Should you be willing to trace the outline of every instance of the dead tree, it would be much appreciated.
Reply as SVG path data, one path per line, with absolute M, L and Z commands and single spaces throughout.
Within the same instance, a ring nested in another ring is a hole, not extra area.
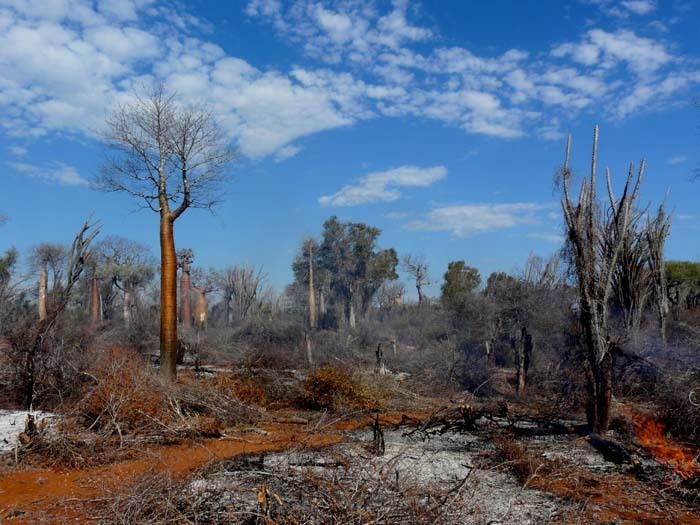
M 226 310 L 227 323 L 231 324 L 234 319 L 245 319 L 251 311 L 260 306 L 263 288 L 267 275 L 263 273 L 262 269 L 257 270 L 252 266 L 235 266 L 216 273 L 213 278 L 217 286 L 223 293 Z
M 104 190 L 124 192 L 142 200 L 148 208 L 159 214 L 161 281 L 161 304 L 160 347 L 161 374 L 166 381 L 172 381 L 176 376 L 177 346 L 177 262 L 174 238 L 174 222 L 189 208 L 210 208 L 218 202 L 217 195 L 224 171 L 233 158 L 226 136 L 211 112 L 205 108 L 182 105 L 161 85 L 144 94 L 136 93 L 131 101 L 118 107 L 107 119 L 103 137 L 112 155 L 104 166 L 99 184 Z
M 629 228 L 623 239 L 613 277 L 612 286 L 615 302 L 623 314 L 625 331 L 632 339 L 636 341 L 644 314 L 652 292 L 652 284 L 649 265 L 649 247 L 645 233 L 638 228 L 638 218 L 635 214 L 631 219 Z
M 619 199 L 614 198 L 610 176 L 610 169 L 605 169 L 609 202 L 605 205 L 597 201 L 596 191 L 597 185 L 596 175 L 598 144 L 598 126 L 594 130 L 590 177 L 583 180 L 577 203 L 573 201 L 570 191 L 571 172 L 569 168 L 571 137 L 567 140 L 565 160 L 562 172 L 563 190 L 562 207 L 567 229 L 567 237 L 578 286 L 579 312 L 583 336 L 584 358 L 588 387 L 587 418 L 591 431 L 603 434 L 609 426 L 612 389 L 612 342 L 610 337 L 608 307 L 611 294 L 613 278 L 619 255 L 632 224 L 633 208 L 644 173 L 645 161 L 641 162 L 638 174 L 634 178 L 634 166 L 630 165 L 626 183 Z
M 431 284 L 430 281 L 428 271 L 428 265 L 423 257 L 412 255 L 406 255 L 402 260 L 402 269 L 413 278 L 417 292 L 418 298 L 418 304 L 422 305 L 424 301 L 423 287 Z
M 190 266 L 194 260 L 194 252 L 190 249 L 184 249 L 177 252 L 178 260 L 178 264 L 181 269 L 180 288 L 180 321 L 184 329 L 188 329 L 192 327 L 192 315 L 191 292 L 192 290 Z
M 666 345 L 666 323 L 669 309 L 668 298 L 667 281 L 664 260 L 664 251 L 666 239 L 668 237 L 670 226 L 670 216 L 666 215 L 664 203 L 662 203 L 655 218 L 652 221 L 648 216 L 646 228 L 646 237 L 648 245 L 649 255 L 649 264 L 653 290 L 653 295 L 658 319 L 662 345 Z
M 8 332 L 3 334 L 10 345 L 10 354 L 19 378 L 23 392 L 23 404 L 28 410 L 33 406 L 37 382 L 41 376 L 41 368 L 47 360 L 47 355 L 50 350 L 51 334 L 55 332 L 56 326 L 68 306 L 72 291 L 78 281 L 88 259 L 90 246 L 100 229 L 99 224 L 90 222 L 89 217 L 77 233 L 67 254 L 66 276 L 60 287 L 55 287 L 51 303 L 47 304 L 46 316 L 42 317 L 24 317 L 11 325 Z
M 522 327 L 518 336 L 512 338 L 511 342 L 514 354 L 516 365 L 516 394 L 519 396 L 524 393 L 526 385 L 526 378 L 529 367 L 533 349 L 533 342 L 532 337 L 526 327 Z

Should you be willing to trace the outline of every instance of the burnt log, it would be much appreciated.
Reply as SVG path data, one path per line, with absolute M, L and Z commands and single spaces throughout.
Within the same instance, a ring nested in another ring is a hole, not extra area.
M 632 456 L 629 450 L 619 443 L 602 437 L 595 433 L 593 433 L 588 436 L 588 441 L 594 449 L 600 452 L 605 460 L 617 464 L 632 464 Z

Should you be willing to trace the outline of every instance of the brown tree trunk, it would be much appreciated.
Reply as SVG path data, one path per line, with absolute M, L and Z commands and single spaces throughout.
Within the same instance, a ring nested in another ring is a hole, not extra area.
M 182 272 L 180 282 L 180 318 L 183 328 L 191 328 L 192 324 L 192 311 L 191 294 L 190 292 L 192 288 L 189 264 L 185 261 L 182 262 Z
M 313 262 L 313 248 L 309 242 L 309 262 L 308 260 L 309 268 L 309 325 L 312 330 L 317 327 L 316 318 L 315 288 L 314 287 Z
M 199 287 L 191 287 L 197 293 L 194 312 L 195 321 L 196 325 L 199 330 L 205 330 L 207 325 L 208 307 L 205 290 Z
M 47 315 L 47 298 L 48 276 L 46 265 L 46 263 L 42 263 L 40 270 L 39 286 L 38 303 L 38 309 L 39 319 L 42 321 L 46 319 Z
M 423 303 L 424 299 L 422 291 L 422 286 L 417 284 L 416 286 L 418 297 L 418 304 L 420 307 Z
M 100 322 L 100 301 L 99 286 L 97 277 L 95 271 L 93 271 L 91 282 L 90 309 L 91 326 L 96 327 Z
M 160 351 L 161 375 L 168 383 L 176 378 L 177 346 L 177 264 L 173 226 L 173 220 L 170 213 L 162 213 L 160 221 L 161 274 L 161 312 L 160 335 Z

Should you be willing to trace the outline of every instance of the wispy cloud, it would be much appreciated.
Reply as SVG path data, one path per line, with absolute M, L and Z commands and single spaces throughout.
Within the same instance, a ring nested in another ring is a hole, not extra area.
M 466 238 L 477 234 L 529 224 L 536 224 L 542 221 L 541 212 L 552 209 L 557 204 L 524 203 L 488 203 L 451 205 L 434 208 L 427 213 L 423 219 L 410 222 L 406 225 L 407 229 L 422 231 L 447 231 L 458 237 Z
M 539 239 L 544 240 L 548 242 L 559 244 L 563 243 L 565 239 L 563 235 L 550 233 L 535 232 L 527 234 L 527 238 Z
M 403 166 L 391 170 L 371 173 L 358 179 L 356 183 L 345 186 L 334 194 L 320 197 L 318 202 L 323 205 L 336 207 L 345 206 L 350 206 L 380 202 L 394 201 L 400 198 L 402 194 L 399 188 L 410 187 L 427 187 L 447 177 L 447 169 L 443 166 L 437 166 L 426 168 L 414 166 Z
M 681 164 L 687 161 L 688 160 L 687 156 L 683 155 L 675 155 L 667 160 L 666 163 L 670 165 L 674 165 Z
M 19 146 L 9 146 L 7 149 L 10 154 L 15 157 L 21 158 L 26 156 L 28 152 L 28 151 L 25 147 Z
M 12 162 L 8 164 L 16 171 L 27 176 L 44 180 L 50 182 L 70 186 L 84 186 L 88 184 L 87 180 L 81 177 L 75 168 L 62 162 L 54 162 L 47 165 L 41 166 L 20 162 Z

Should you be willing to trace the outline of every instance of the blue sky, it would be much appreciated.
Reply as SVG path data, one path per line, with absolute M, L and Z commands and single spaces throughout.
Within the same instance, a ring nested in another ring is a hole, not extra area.
M 263 266 L 278 289 L 291 280 L 290 262 L 302 237 L 319 234 L 322 222 L 332 214 L 381 227 L 381 246 L 426 256 L 437 284 L 449 260 L 462 259 L 479 268 L 484 278 L 493 270 L 514 271 L 532 253 L 548 255 L 560 245 L 562 225 L 552 174 L 562 161 L 566 133 L 573 134 L 573 168 L 586 175 L 593 123 L 601 125 L 600 163 L 610 166 L 619 186 L 630 162 L 646 157 L 648 165 L 641 201 L 656 203 L 667 193 L 675 215 L 667 252 L 668 258 L 700 259 L 699 183 L 689 181 L 700 162 L 700 111 L 693 109 L 692 98 L 700 93 L 700 5 L 691 1 L 607 0 L 465 2 L 461 1 L 262 0 L 165 2 L 151 0 L 0 0 L 0 161 L 4 180 L 0 211 L 11 219 L 0 230 L 0 249 L 12 245 L 23 251 L 41 241 L 67 241 L 92 208 L 106 233 L 127 236 L 157 248 L 157 216 L 126 195 L 95 193 L 88 183 L 98 171 L 104 150 L 95 137 L 108 111 L 143 81 L 162 81 L 185 101 L 204 101 L 213 108 L 238 151 L 225 201 L 213 214 L 191 209 L 177 221 L 176 245 L 194 249 L 200 266 L 222 266 L 244 262 Z

